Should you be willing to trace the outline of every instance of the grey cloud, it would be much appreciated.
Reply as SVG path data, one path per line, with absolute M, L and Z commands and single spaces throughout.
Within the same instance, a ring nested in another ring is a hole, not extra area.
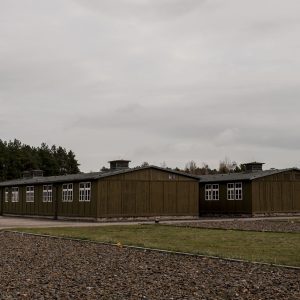
M 81 162 L 83 171 L 95 170 L 111 158 L 120 156 L 127 157 L 137 163 L 145 160 L 158 164 L 163 161 L 172 166 L 183 166 L 187 160 L 205 161 L 214 167 L 226 155 L 238 161 L 261 159 L 276 167 L 299 165 L 299 115 L 300 41 L 299 1 L 291 0 L 288 5 L 282 1 L 258 1 L 140 0 L 107 1 L 55 0 L 46 2 L 35 0 L 2 0 L 0 15 L 0 139 L 18 138 L 34 145 L 46 140 L 73 149 Z
M 154 133 L 162 138 L 172 139 L 178 143 L 178 140 L 187 141 L 196 140 L 210 142 L 218 147 L 236 144 L 247 145 L 260 145 L 260 147 L 270 147 L 292 149 L 299 149 L 299 132 L 289 129 L 292 123 L 295 129 L 300 126 L 300 122 L 297 116 L 298 112 L 296 109 L 292 114 L 290 107 L 298 107 L 299 105 L 292 90 L 288 98 L 289 92 L 277 91 L 277 97 L 264 93 L 253 94 L 255 96 L 242 99 L 237 99 L 237 95 L 232 99 L 226 100 L 222 103 L 203 104 L 204 101 L 194 102 L 192 106 L 190 104 L 184 105 L 184 103 L 173 105 L 172 110 L 169 109 L 168 105 L 161 105 L 157 107 L 149 106 L 143 106 L 136 103 L 132 103 L 124 107 L 120 107 L 114 111 L 107 112 L 103 115 L 91 116 L 77 120 L 72 126 L 85 127 L 95 131 L 111 129 L 121 129 L 138 134 L 152 134 Z M 286 124 L 282 124 L 279 120 L 288 118 L 292 119 Z M 274 115 L 268 115 L 271 106 L 275 107 L 272 111 Z M 253 102 L 257 99 L 261 99 L 254 107 Z M 284 101 L 285 105 L 279 105 Z M 285 100 L 282 99 L 285 94 Z
M 90 0 L 91 1 L 73 0 L 85 8 L 97 13 L 105 14 L 109 13 L 111 16 L 120 17 L 127 17 L 131 19 L 146 19 L 144 18 L 157 19 L 163 21 L 165 17 L 176 17 L 184 15 L 194 10 L 198 7 L 202 5 L 205 0 L 184 0 L 186 1 L 179 0 L 144 0 L 138 1 L 130 0 L 112 1 L 106 0 L 102 1 Z

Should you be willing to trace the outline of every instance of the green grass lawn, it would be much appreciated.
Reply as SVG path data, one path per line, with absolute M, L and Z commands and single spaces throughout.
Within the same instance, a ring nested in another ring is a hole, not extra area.
M 111 243 L 121 243 L 124 245 L 131 245 L 198 254 L 210 255 L 228 258 L 232 258 L 255 261 L 296 266 L 300 266 L 300 233 L 251 232 L 247 231 L 224 230 L 176 227 L 156 225 L 129 225 L 125 226 L 78 227 L 60 228 L 46 228 L 18 229 L 18 231 L 76 238 Z

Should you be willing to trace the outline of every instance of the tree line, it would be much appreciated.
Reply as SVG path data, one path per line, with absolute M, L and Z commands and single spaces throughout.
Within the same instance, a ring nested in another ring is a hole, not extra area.
M 67 151 L 64 147 L 53 145 L 50 148 L 46 143 L 42 143 L 39 147 L 33 147 L 23 143 L 15 138 L 13 141 L 2 141 L 0 138 L 0 181 L 21 178 L 24 171 L 37 170 L 43 170 L 45 176 L 54 176 L 70 174 L 75 174 L 80 173 L 79 164 L 73 151 Z M 184 172 L 195 175 L 199 175 L 220 174 L 238 172 L 244 171 L 244 166 L 233 161 L 227 158 L 220 161 L 218 169 L 211 169 L 205 162 L 199 167 L 193 159 L 187 163 L 183 169 L 177 167 L 172 170 Z M 139 167 L 145 167 L 149 165 L 148 162 L 144 162 Z M 161 167 L 169 169 L 164 161 L 161 165 Z M 107 167 L 103 167 L 100 171 L 108 171 Z
M 209 164 L 204 163 L 203 162 L 201 166 L 198 166 L 194 160 L 192 160 L 187 163 L 186 162 L 185 168 L 181 169 L 177 167 L 175 168 L 169 168 L 165 162 L 161 163 L 160 167 L 176 171 L 188 173 L 194 175 L 210 175 L 219 174 L 234 173 L 241 172 L 245 170 L 245 168 L 243 164 L 239 164 L 235 161 L 231 161 L 230 159 L 226 157 L 225 159 L 220 161 L 219 164 L 219 168 L 217 169 L 212 169 L 207 165 Z M 149 162 L 144 162 L 138 167 L 144 167 L 149 166 Z
M 79 168 L 79 164 L 75 156 L 74 152 L 70 150 L 68 152 L 64 147 L 53 145 L 50 148 L 46 143 L 42 143 L 39 147 L 34 147 L 27 145 L 16 139 L 12 141 L 2 141 L 0 138 L 0 181 L 21 178 L 24 171 L 35 170 L 39 169 L 44 171 L 44 176 L 50 176 L 70 174 L 75 174 L 80 172 Z
M 219 168 L 217 169 L 211 169 L 206 163 L 202 163 L 202 166 L 197 166 L 196 162 L 192 160 L 187 163 L 184 170 L 183 171 L 190 174 L 199 175 L 206 175 L 221 174 L 236 173 L 241 172 L 245 170 L 245 168 L 243 164 L 239 164 L 235 161 L 231 161 L 230 159 L 226 158 L 225 159 L 220 161 L 219 164 Z

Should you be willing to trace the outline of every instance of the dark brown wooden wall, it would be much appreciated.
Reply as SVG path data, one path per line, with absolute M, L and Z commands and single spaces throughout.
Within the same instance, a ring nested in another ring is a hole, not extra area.
M 79 201 L 79 182 L 73 182 L 73 201 L 71 202 L 62 202 L 62 184 L 58 185 L 57 188 L 58 210 L 58 216 L 71 217 L 83 217 L 96 218 L 97 206 L 97 181 L 91 181 L 91 201 L 88 202 L 84 201 Z M 89 180 L 86 182 L 90 182 Z
M 3 195 L 3 188 L 0 187 L 0 215 L 4 214 L 3 213 L 3 206 L 2 202 L 4 202 Z
M 91 189 L 91 202 L 79 202 L 79 182 L 73 182 L 73 202 L 62 202 L 62 184 L 53 184 L 52 202 L 43 202 L 42 194 L 43 192 L 43 185 L 35 185 L 34 202 L 26 202 L 26 186 L 19 186 L 19 202 L 11 202 L 11 187 L 9 187 L 9 202 L 4 202 L 4 188 L 2 188 L 2 193 L 3 214 L 29 215 L 50 216 L 55 216 L 55 206 L 57 200 L 57 215 L 63 217 L 91 217 L 95 218 L 97 210 L 96 208 L 97 204 L 97 182 L 93 181 Z
M 266 177 L 255 180 L 252 185 L 253 203 L 253 213 L 272 213 L 281 212 L 285 213 L 294 212 L 300 212 L 300 171 L 289 171 Z
M 34 203 L 26 203 L 26 186 L 19 186 L 19 202 L 15 203 L 11 202 L 10 198 L 8 203 L 2 200 L 3 206 L 3 214 L 30 215 L 53 216 L 57 214 L 58 217 L 84 217 L 99 218 L 103 217 L 154 216 L 164 215 L 171 216 L 197 216 L 199 212 L 198 180 L 192 178 L 150 168 L 151 169 L 138 170 L 120 175 L 104 178 L 92 181 L 91 196 L 91 202 L 79 202 L 79 182 L 63 182 L 66 183 L 73 183 L 73 202 L 62 202 L 62 183 L 57 183 L 53 184 L 53 199 L 52 203 L 44 203 L 42 200 L 43 185 L 35 185 L 35 196 Z M 1 194 L 3 198 L 4 188 L 2 188 Z M 11 186 L 10 188 L 10 197 L 11 197 Z
M 200 183 L 200 190 L 199 194 L 200 198 L 200 205 L 199 209 L 201 214 L 206 214 L 208 213 L 215 214 L 213 213 L 228 214 L 226 213 L 233 214 L 237 213 L 242 214 L 251 214 L 252 209 L 251 200 L 251 181 L 236 181 L 238 182 L 242 182 L 243 192 L 243 200 L 227 200 L 227 183 L 233 183 L 233 181 L 229 182 L 215 182 L 212 184 L 219 184 L 219 200 L 205 200 L 205 183 Z
M 55 200 L 55 193 L 53 196 L 53 202 L 48 202 L 46 203 L 42 201 L 43 185 L 36 185 L 34 195 L 34 202 L 26 202 L 26 186 L 19 186 L 19 202 L 11 202 L 11 187 L 9 187 L 9 201 L 4 203 L 4 188 L 2 188 L 2 194 L 3 214 L 29 215 L 52 216 L 54 212 L 54 206 L 53 204 Z
M 179 175 L 175 175 L 175 177 L 169 178 L 170 173 L 152 169 L 147 169 L 111 177 L 99 181 L 98 188 L 99 199 L 98 204 L 98 217 L 126 217 L 149 216 L 196 216 L 199 214 L 198 195 L 198 180 Z
M 213 213 L 264 213 L 287 212 L 300 212 L 300 171 L 285 172 L 251 181 L 243 181 L 243 200 L 227 200 L 227 182 L 218 183 L 220 199 L 216 201 L 205 201 L 205 183 L 200 183 L 195 179 L 151 168 L 131 172 L 92 181 L 91 202 L 79 202 L 79 182 L 73 182 L 73 202 L 62 202 L 62 184 L 53 184 L 53 201 L 49 203 L 42 202 L 42 185 L 35 185 L 35 198 L 34 203 L 26 203 L 26 186 L 19 186 L 19 202 L 4 202 L 4 188 L 0 188 L 0 211 L 4 214 L 54 216 L 56 210 L 59 217 L 88 217 L 92 218 L 111 217 L 165 216 L 197 216 L 198 214 Z

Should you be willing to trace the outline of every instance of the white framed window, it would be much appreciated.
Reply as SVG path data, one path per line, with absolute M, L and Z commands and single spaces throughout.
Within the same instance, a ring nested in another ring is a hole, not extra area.
M 227 200 L 235 200 L 235 184 L 233 183 L 228 183 L 227 186 Z
M 219 200 L 219 184 L 206 184 L 205 187 L 205 200 Z
M 235 183 L 235 200 L 242 200 L 243 198 L 242 187 L 242 183 Z
M 219 184 L 213 184 L 212 187 L 212 200 L 219 200 Z
M 89 182 L 83 182 L 79 184 L 79 201 L 82 202 L 84 201 L 89 202 L 91 199 L 91 183 Z
M 241 200 L 243 199 L 242 184 L 243 183 L 240 182 L 236 183 L 228 183 L 227 186 L 227 200 Z
M 174 174 L 169 174 L 169 180 L 175 180 L 176 179 L 176 175 Z
M 73 184 L 71 183 L 67 183 L 69 184 L 63 184 L 62 189 L 62 201 L 65 202 L 72 202 L 73 200 Z
M 43 202 L 52 202 L 52 185 L 43 185 Z
M 9 197 L 9 188 L 5 188 L 5 192 L 4 199 L 5 197 L 5 202 L 8 202 L 9 200 L 8 201 Z
M 206 184 L 205 187 L 205 200 L 212 200 L 212 195 L 211 186 L 210 184 Z
M 19 188 L 17 187 L 12 187 L 12 194 L 11 201 L 14 202 L 19 202 Z
M 26 189 L 26 202 L 34 202 L 34 186 L 27 186 Z

